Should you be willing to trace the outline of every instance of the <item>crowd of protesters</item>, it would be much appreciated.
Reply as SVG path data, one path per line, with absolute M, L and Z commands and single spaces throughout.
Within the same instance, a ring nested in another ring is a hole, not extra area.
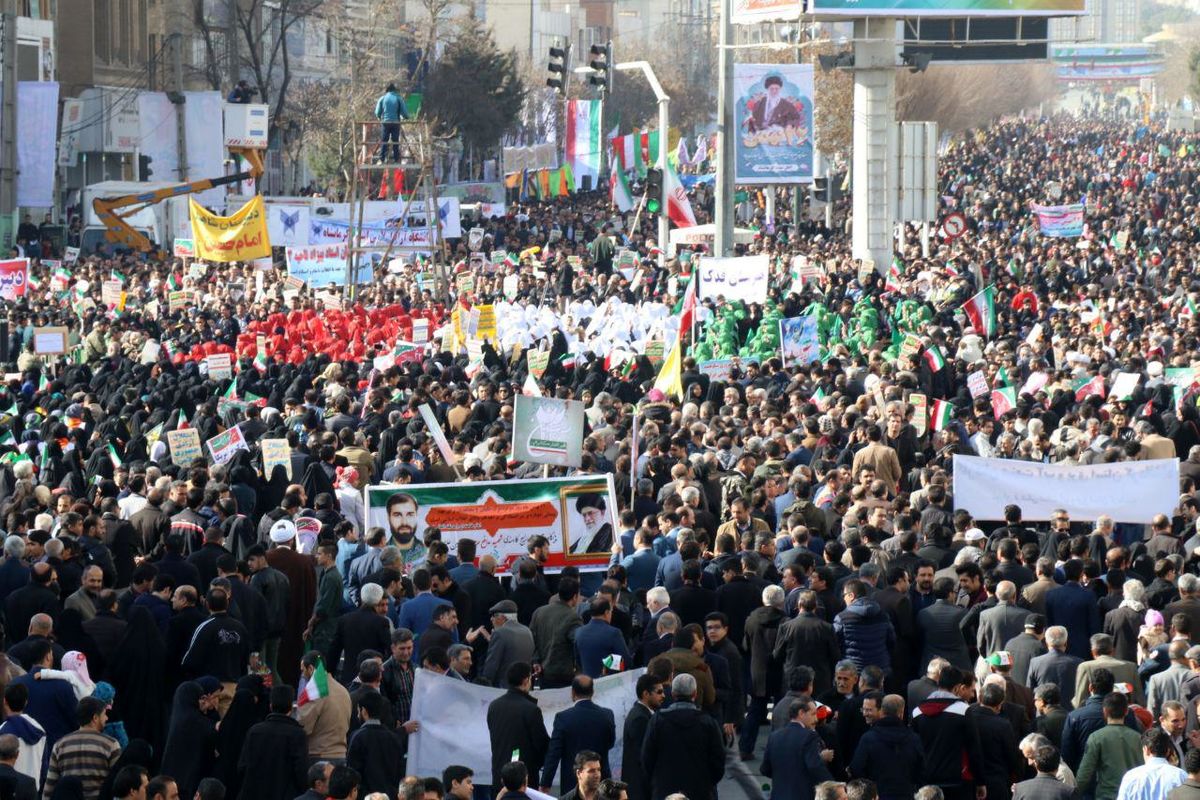
M 0 596 L 5 652 L 1 660 L 0 797 L 24 800 L 160 800 L 532 797 L 539 791 L 577 800 L 713 799 L 726 776 L 763 775 L 773 800 L 1050 800 L 1190 800 L 1200 794 L 1200 529 L 1200 442 L 1195 385 L 1168 381 L 1166 369 L 1191 368 L 1197 352 L 1198 138 L 1162 126 L 1064 117 L 1002 122 L 953 141 L 939 159 L 942 205 L 967 217 L 969 232 L 924 253 L 913 229 L 888 281 L 851 260 L 846 228 L 760 214 L 750 251 L 771 254 L 771 302 L 739 307 L 733 337 L 743 346 L 772 308 L 793 317 L 816 303 L 837 319 L 822 336 L 822 361 L 786 369 L 778 357 L 739 360 L 725 381 L 684 360 L 681 397 L 652 388 L 659 371 L 644 354 L 613 364 L 586 329 L 589 315 L 611 296 L 655 316 L 674 314 L 691 276 L 687 259 L 657 256 L 657 243 L 598 194 L 511 205 L 508 217 L 484 221 L 486 248 L 521 256 L 508 265 L 472 265 L 462 244 L 449 262 L 477 275 L 463 295 L 420 261 L 390 260 L 353 298 L 292 287 L 281 272 L 112 257 L 67 265 L 69 277 L 35 263 L 27 295 L 7 305 L 6 376 L 0 394 Z M 530 378 L 526 352 L 484 345 L 482 364 L 446 350 L 439 334 L 414 357 L 377 364 L 424 319 L 432 335 L 449 324 L 449 310 L 502 299 L 505 276 L 519 276 L 507 302 L 565 310 L 558 327 L 530 333 L 551 351 L 538 391 L 587 404 L 582 474 L 613 474 L 619 503 L 608 570 L 546 574 L 547 542 L 536 536 L 510 571 L 477 554 L 481 538 L 426 529 L 410 542 L 364 523 L 362 490 L 369 485 L 519 479 L 542 469 L 512 460 L 513 400 Z M 1109 518 L 1025 520 L 1018 502 L 999 520 L 977 520 L 952 497 L 954 454 L 1072 465 L 1179 457 L 1179 501 L 1147 526 Z M 475 785 L 471 768 L 448 762 L 440 775 L 411 775 L 404 757 L 425 721 L 412 716 L 416 669 L 506 690 L 478 721 L 491 736 L 491 786 Z M 203 442 L 237 424 L 248 445 L 225 463 L 172 461 L 166 433 L 192 426 Z M 1030 205 L 1086 200 L 1088 231 L 1077 240 L 1040 235 Z M 624 720 L 592 700 L 598 678 L 643 667 Z M 1019 388 L 1036 372 L 1047 376 L 1002 413 L 967 388 L 970 372 Z M 975 331 L 960 306 L 986 285 L 996 289 L 997 331 Z M 546 730 L 533 688 L 569 688 L 573 703 Z M 66 326 L 67 354 L 36 353 L 34 328 Z M 264 474 L 260 441 L 287 438 L 292 462 Z M 953 404 L 945 425 L 916 417 L 912 393 Z M 429 403 L 457 458 L 447 465 L 418 410 Z M 822 264 L 821 278 L 798 285 L 791 273 L 796 254 Z M 237 366 L 233 378 L 213 379 L 205 356 L 226 351 Z M 1121 399 L 1103 390 L 1120 371 L 1140 377 Z M 617 248 L 635 250 L 641 275 L 613 268 Z M 889 353 L 913 316 L 920 347 Z M 701 302 L 699 337 L 728 303 Z M 125 292 L 108 304 L 101 287 L 118 275 Z M 193 292 L 183 309 L 168 300 L 177 285 Z M 320 521 L 314 541 L 303 536 L 296 519 Z M 743 781 L 721 795 L 760 793 Z

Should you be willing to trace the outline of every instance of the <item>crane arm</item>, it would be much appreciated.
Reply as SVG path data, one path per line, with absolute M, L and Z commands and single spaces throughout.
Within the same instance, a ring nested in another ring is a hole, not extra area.
M 148 253 L 152 248 L 152 242 L 126 222 L 127 217 L 168 198 L 188 195 L 221 186 L 248 180 L 257 180 L 264 172 L 260 151 L 248 148 L 231 148 L 231 152 L 244 157 L 249 165 L 246 171 L 216 178 L 209 178 L 143 193 L 107 198 L 97 198 L 93 200 L 93 208 L 98 218 L 107 227 L 106 236 L 107 241 L 123 244 L 129 248 Z

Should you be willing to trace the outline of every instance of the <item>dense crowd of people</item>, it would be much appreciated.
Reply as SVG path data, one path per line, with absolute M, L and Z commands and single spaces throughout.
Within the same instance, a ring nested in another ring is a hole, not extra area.
M 1168 381 L 1197 358 L 1197 137 L 1148 124 L 1059 117 L 1002 122 L 953 141 L 939 162 L 942 205 L 966 215 L 969 232 L 924 254 L 913 229 L 890 277 L 858 271 L 845 228 L 758 213 L 756 242 L 740 249 L 772 257 L 768 303 L 701 302 L 697 343 L 708 325 L 726 323 L 736 359 L 726 380 L 683 360 L 679 395 L 659 390 L 643 337 L 669 332 L 693 274 L 688 256 L 659 257 L 651 220 L 613 213 L 600 194 L 510 205 L 508 217 L 482 221 L 486 250 L 512 253 L 511 264 L 476 264 L 459 242 L 448 279 L 420 260 L 390 259 L 352 296 L 291 285 L 281 270 L 99 257 L 53 270 L 35 262 L 27 295 L 7 305 L 9 362 L 0 396 L 0 610 L 3 628 L 0 794 L 7 800 L 158 800 L 536 797 L 538 791 L 576 800 L 708 799 L 734 792 L 757 797 L 756 773 L 773 800 L 1050 800 L 1190 800 L 1200 794 L 1200 576 L 1198 379 Z M 549 474 L 613 474 L 618 502 L 607 569 L 546 571 L 547 541 L 536 536 L 511 570 L 479 552 L 482 538 L 429 528 L 402 539 L 364 518 L 365 486 L 522 479 L 543 469 L 512 459 L 513 398 L 533 384 L 543 395 L 582 400 L 588 409 L 581 467 Z M 1105 517 L 1026 520 L 1014 501 L 1000 520 L 978 520 L 952 496 L 953 455 L 1072 465 L 1179 457 L 1179 501 L 1147 526 Z M 459 761 L 430 776 L 406 769 L 406 754 L 433 718 L 412 715 L 417 670 L 504 690 L 478 720 L 492 742 L 489 786 Z M 791 317 L 820 307 L 822 360 L 798 367 L 740 350 L 774 314 Z M 510 312 L 476 360 L 445 335 L 453 311 L 495 302 Z M 173 460 L 168 433 L 194 427 L 203 443 L 236 425 L 248 446 L 223 459 Z M 1086 201 L 1087 232 L 1076 240 L 1040 235 L 1031 204 Z M 642 668 L 623 718 L 594 700 L 598 680 Z M 997 330 L 975 330 L 961 306 L 985 286 L 995 286 Z M 970 391 L 967 375 L 981 370 L 991 385 L 1027 388 L 1007 410 Z M 534 689 L 569 689 L 572 703 L 546 726 Z M 67 354 L 36 353 L 34 329 L 66 326 Z M 950 403 L 954 413 L 936 426 L 909 402 L 914 393 Z M 418 409 L 429 404 L 458 462 L 446 463 Z M 291 461 L 264 471 L 263 439 L 287 439 Z M 794 256 L 821 264 L 818 280 L 795 281 Z M 210 375 L 212 353 L 231 354 L 233 377 Z M 1121 398 L 1106 392 L 1119 372 L 1140 378 Z M 619 304 L 635 312 L 590 327 L 592 317 Z M 530 375 L 529 352 L 550 350 L 541 377 Z M 632 274 L 617 267 L 621 248 L 636 253 Z M 402 349 L 421 325 L 432 341 Z M 119 278 L 119 299 L 101 290 Z M 630 358 L 608 358 L 619 341 Z

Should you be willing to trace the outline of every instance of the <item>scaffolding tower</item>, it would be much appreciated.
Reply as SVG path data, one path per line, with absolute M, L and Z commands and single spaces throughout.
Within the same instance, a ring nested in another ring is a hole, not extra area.
M 414 200 L 421 201 L 426 222 L 431 265 L 435 280 L 435 296 L 449 303 L 449 294 L 435 175 L 436 146 L 428 121 L 417 119 L 388 124 L 372 119 L 354 125 L 354 170 L 351 177 L 350 197 L 351 227 L 347 248 L 346 289 L 348 299 L 352 299 L 359 265 L 368 254 L 382 252 L 384 268 L 397 246 L 397 237 L 409 218 Z M 405 199 L 401 214 L 394 221 L 396 232 L 385 242 L 364 245 L 363 230 L 366 202 L 370 199 L 394 199 Z M 398 136 L 383 147 L 384 124 L 398 126 Z

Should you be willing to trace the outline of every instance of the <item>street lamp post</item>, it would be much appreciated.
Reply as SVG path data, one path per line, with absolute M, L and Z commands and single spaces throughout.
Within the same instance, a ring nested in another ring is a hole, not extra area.
M 656 97 L 658 109 L 659 144 L 657 158 L 657 166 L 662 172 L 664 180 L 664 192 L 668 194 L 674 190 L 674 181 L 668 179 L 668 163 L 667 159 L 669 132 L 669 96 L 665 93 L 650 64 L 644 60 L 614 64 L 613 69 L 621 71 L 641 71 L 646 78 Z M 660 211 L 658 223 L 658 246 L 661 253 L 659 262 L 661 267 L 665 258 L 669 234 L 669 210 L 670 198 L 666 196 L 663 208 Z

